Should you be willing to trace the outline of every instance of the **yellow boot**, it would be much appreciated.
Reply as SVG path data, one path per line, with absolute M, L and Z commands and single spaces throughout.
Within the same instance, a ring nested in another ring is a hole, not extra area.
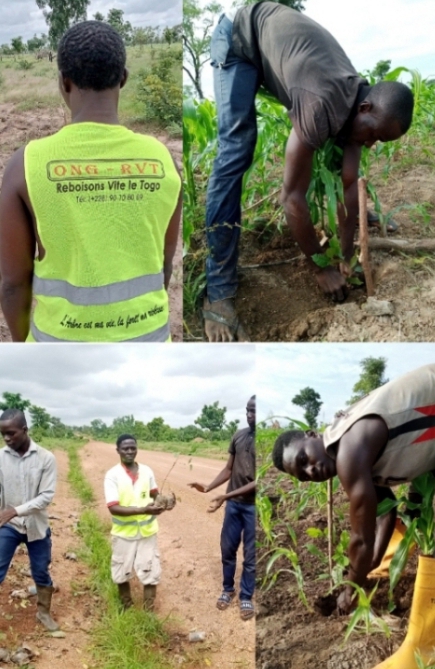
M 389 578 L 389 567 L 394 554 L 405 534 L 407 528 L 401 520 L 397 518 L 393 533 L 385 553 L 379 566 L 368 574 L 366 578 Z M 415 547 L 413 546 L 409 553 L 410 556 L 414 553 Z
M 415 654 L 419 652 L 426 665 L 435 661 L 435 558 L 419 556 L 419 561 L 407 634 L 401 646 L 392 656 L 381 663 L 374 669 L 418 669 L 418 665 L 415 659 Z

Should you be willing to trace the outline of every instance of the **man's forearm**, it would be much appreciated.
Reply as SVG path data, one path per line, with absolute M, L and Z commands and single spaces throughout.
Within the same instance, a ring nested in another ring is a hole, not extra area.
M 283 203 L 286 220 L 292 235 L 295 240 L 313 268 L 319 269 L 311 258 L 313 254 L 322 254 L 323 250 L 320 244 L 310 217 L 309 210 L 305 197 L 300 194 L 288 193 L 283 192 Z
M 220 486 L 231 478 L 231 470 L 224 468 L 211 483 L 205 487 L 205 492 L 209 492 L 214 489 Z
M 29 332 L 32 295 L 32 290 L 31 283 L 18 286 L 12 286 L 3 281 L 1 285 L 0 297 L 2 310 L 8 326 L 10 330 L 13 342 L 24 342 Z
M 224 497 L 227 500 L 235 497 L 248 495 L 255 491 L 256 487 L 255 481 L 247 484 L 230 492 L 225 494 Z
M 113 505 L 109 507 L 110 514 L 114 515 L 125 516 L 125 517 L 137 515 L 158 515 L 153 513 L 153 505 L 148 505 L 144 507 L 127 507 L 119 505 Z
M 355 537 L 351 539 L 349 549 L 350 567 L 348 576 L 348 580 L 358 585 L 362 586 L 364 583 L 367 575 L 370 571 L 372 566 L 374 551 L 374 542 L 367 542 L 361 537 Z

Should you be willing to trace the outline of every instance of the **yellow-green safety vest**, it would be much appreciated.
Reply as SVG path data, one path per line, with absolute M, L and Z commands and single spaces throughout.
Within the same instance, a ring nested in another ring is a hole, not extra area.
M 34 265 L 33 294 L 36 300 L 28 341 L 48 342 L 67 341 L 133 341 L 162 342 L 170 340 L 168 300 L 163 274 L 165 234 L 179 197 L 181 181 L 168 149 L 156 138 L 132 132 L 123 126 L 86 122 L 68 125 L 52 136 L 32 141 L 26 147 L 24 157 L 26 184 L 36 220 L 37 231 L 46 255 L 42 260 L 36 259 Z
M 154 502 L 150 495 L 149 480 L 149 474 L 139 466 L 138 473 L 138 478 L 134 485 L 130 477 L 126 473 L 118 479 L 119 504 L 126 507 L 133 506 L 144 507 Z M 112 527 L 111 534 L 117 536 L 127 539 L 133 539 L 139 534 L 143 537 L 148 537 L 158 532 L 158 524 L 156 516 L 148 515 L 122 516 L 112 515 Z

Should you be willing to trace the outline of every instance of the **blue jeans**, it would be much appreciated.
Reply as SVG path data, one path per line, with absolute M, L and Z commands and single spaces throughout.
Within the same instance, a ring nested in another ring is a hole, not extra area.
M 218 151 L 208 185 L 206 207 L 206 227 L 208 248 L 209 252 L 206 263 L 207 285 L 207 295 L 211 302 L 234 297 L 237 291 L 237 272 L 238 246 L 241 228 L 241 209 L 240 204 L 243 175 L 252 163 L 257 136 L 255 97 L 260 84 L 260 74 L 255 66 L 235 56 L 232 49 L 232 22 L 223 14 L 211 38 L 211 63 L 213 67 L 215 96 L 218 119 Z
M 49 528 L 45 538 L 29 542 L 27 538 L 27 534 L 22 534 L 9 524 L 0 527 L 0 584 L 4 581 L 7 572 L 11 561 L 19 544 L 23 543 L 27 546 L 30 562 L 31 571 L 33 579 L 36 585 L 43 586 L 52 586 L 52 581 L 48 569 L 51 559 L 51 532 Z
M 228 592 L 233 592 L 236 567 L 236 558 L 238 549 L 243 537 L 243 567 L 240 585 L 240 600 L 251 600 L 255 589 L 255 504 L 245 504 L 231 500 L 227 500 L 226 504 L 224 520 L 221 535 L 221 547 L 223 570 L 223 591 Z

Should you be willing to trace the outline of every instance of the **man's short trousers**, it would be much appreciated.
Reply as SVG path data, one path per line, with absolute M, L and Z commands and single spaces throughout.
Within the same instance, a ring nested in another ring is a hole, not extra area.
M 141 538 L 134 540 L 127 540 L 120 537 L 112 536 L 112 551 L 111 570 L 112 580 L 117 584 L 123 583 L 133 578 L 135 571 L 140 581 L 143 585 L 157 585 L 160 581 L 161 574 L 160 555 L 157 544 L 157 533 L 149 537 Z

